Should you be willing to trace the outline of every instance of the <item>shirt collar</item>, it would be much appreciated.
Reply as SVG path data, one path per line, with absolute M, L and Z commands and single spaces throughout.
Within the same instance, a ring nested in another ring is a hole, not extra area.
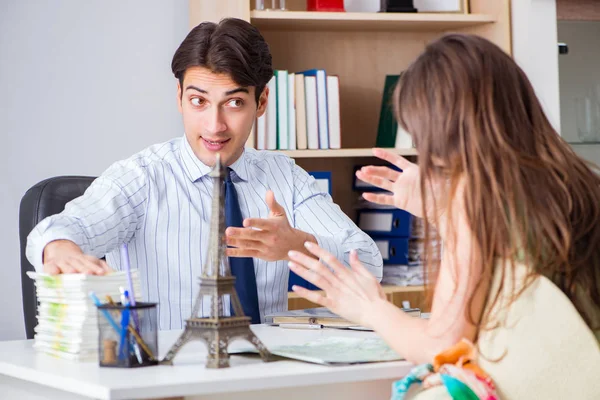
M 237 176 L 243 181 L 248 181 L 248 169 L 247 164 L 248 160 L 247 153 L 246 149 L 244 148 L 243 152 L 239 158 L 231 165 L 229 166 Z
M 181 155 L 184 166 L 189 179 L 193 182 L 197 181 L 211 172 L 212 167 L 208 166 L 197 158 L 190 145 L 186 136 L 184 135 L 182 139 L 182 144 L 180 148 Z M 246 150 L 244 150 L 242 154 L 233 164 L 229 166 L 233 171 L 237 177 L 244 181 L 248 180 L 248 174 Z

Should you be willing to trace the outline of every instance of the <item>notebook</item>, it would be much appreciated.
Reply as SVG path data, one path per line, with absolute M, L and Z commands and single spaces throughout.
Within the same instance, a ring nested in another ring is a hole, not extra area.
M 346 320 L 324 307 L 313 308 L 298 310 L 283 311 L 265 315 L 265 323 L 276 325 L 291 324 L 304 324 L 321 325 L 327 328 L 353 329 L 360 330 L 371 330 Z M 401 310 L 414 317 L 420 317 L 420 309 L 416 308 L 404 309 Z

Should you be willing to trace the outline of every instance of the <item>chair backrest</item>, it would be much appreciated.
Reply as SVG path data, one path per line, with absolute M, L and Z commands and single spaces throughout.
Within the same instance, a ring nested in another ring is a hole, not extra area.
M 482 355 L 479 360 L 479 365 L 494 379 L 502 399 L 554 398 L 559 399 L 600 399 L 600 386 L 597 379 L 600 368 L 600 347 L 594 335 L 565 294 L 546 277 L 540 276 L 511 304 L 511 296 L 519 286 L 515 288 L 512 284 L 511 274 L 507 273 L 499 299 L 498 304 L 488 307 L 491 311 L 495 321 L 504 321 L 503 326 L 490 331 L 480 332 L 479 343 Z M 523 282 L 522 278 L 527 272 L 527 267 L 518 264 L 515 282 Z M 500 281 L 497 273 L 492 287 L 497 288 Z
M 28 339 L 32 339 L 34 335 L 34 328 L 36 324 L 37 298 L 33 281 L 25 273 L 29 271 L 34 271 L 34 267 L 27 260 L 25 253 L 28 235 L 39 222 L 48 216 L 62 212 L 68 202 L 82 195 L 95 178 L 82 176 L 60 176 L 43 180 L 32 187 L 26 192 L 21 201 L 19 215 L 19 228 L 21 259 L 21 282 L 26 335 Z

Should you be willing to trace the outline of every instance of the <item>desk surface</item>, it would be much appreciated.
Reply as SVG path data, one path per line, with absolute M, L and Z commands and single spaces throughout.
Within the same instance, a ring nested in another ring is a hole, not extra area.
M 365 364 L 346 366 L 324 366 L 288 360 L 263 363 L 258 357 L 231 356 L 231 368 L 213 370 L 205 368 L 206 349 L 200 341 L 187 344 L 175 359 L 175 365 L 128 369 L 101 368 L 95 363 L 75 363 L 36 353 L 32 347 L 33 340 L 0 342 L 0 374 L 77 394 L 100 399 L 112 399 L 184 396 L 276 389 L 327 384 L 402 378 L 410 370 L 411 364 L 405 361 Z M 288 344 L 298 344 L 328 336 L 373 337 L 374 333 L 330 329 L 316 330 L 294 330 L 262 325 L 256 325 L 251 328 L 267 347 Z M 167 331 L 159 333 L 159 352 L 164 355 L 182 331 Z M 247 347 L 248 343 L 244 341 L 234 341 L 230 347 L 239 346 Z

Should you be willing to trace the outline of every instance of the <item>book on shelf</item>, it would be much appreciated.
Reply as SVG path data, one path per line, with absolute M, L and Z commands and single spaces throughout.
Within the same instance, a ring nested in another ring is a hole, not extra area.
M 397 130 L 397 123 L 393 111 L 392 101 L 394 89 L 399 79 L 399 75 L 387 75 L 385 78 L 384 87 L 380 112 L 377 135 L 376 146 L 386 148 L 394 147 L 395 145 Z
M 277 112 L 276 116 L 277 120 L 277 149 L 289 149 L 288 114 L 289 110 L 288 103 L 289 99 L 288 94 L 288 71 L 282 70 L 275 70 L 277 98 Z
M 341 149 L 341 128 L 340 105 L 340 98 L 339 77 L 334 75 L 329 75 L 326 77 L 327 87 L 327 99 L 328 113 L 329 135 L 329 149 Z
M 266 149 L 271 150 L 277 150 L 277 84 L 276 78 L 277 77 L 273 76 L 268 84 L 269 91 L 267 109 L 265 114 L 266 118 Z
M 296 324 L 319 325 L 323 327 L 346 329 L 353 329 L 368 330 L 366 328 L 351 322 L 343 318 L 324 307 L 318 307 L 299 310 L 291 310 L 272 313 L 265 316 L 265 322 L 275 325 Z M 420 309 L 416 308 L 402 308 L 403 311 L 414 317 L 420 317 Z
M 312 76 L 316 77 L 317 93 L 317 100 L 318 116 L 317 114 L 319 134 L 318 132 L 319 142 L 319 149 L 329 149 L 329 127 L 328 112 L 327 89 L 327 79 L 325 71 L 321 69 L 312 69 L 302 72 L 305 77 Z
M 385 79 L 377 134 L 376 146 L 386 148 L 410 148 L 414 147 L 412 137 L 398 124 L 393 112 L 393 93 L 399 79 L 400 75 L 387 75 Z
M 295 77 L 295 73 L 288 73 L 288 81 L 287 85 L 288 97 L 287 103 L 288 107 L 287 117 L 288 127 L 288 150 L 296 150 L 297 146 L 297 127 L 296 104 L 296 87 L 295 89 L 296 82 Z
M 307 111 L 305 96 L 305 76 L 299 73 L 294 75 L 295 81 L 295 100 L 296 134 L 297 149 L 304 150 L 308 148 L 307 127 L 307 118 L 306 109 Z
M 319 129 L 318 114 L 317 91 L 317 84 L 316 77 L 312 76 L 308 76 L 300 75 L 304 76 L 305 86 L 306 117 L 306 125 L 308 149 L 319 149 Z

